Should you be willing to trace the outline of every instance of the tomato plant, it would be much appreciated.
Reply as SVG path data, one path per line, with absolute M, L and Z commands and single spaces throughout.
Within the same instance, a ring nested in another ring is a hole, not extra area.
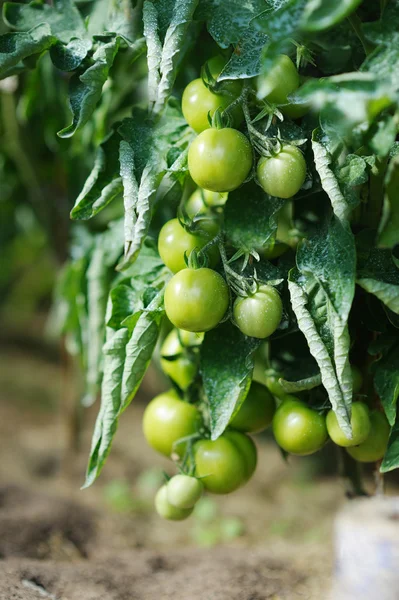
M 86 488 L 98 478 L 109 455 L 119 420 L 139 389 L 163 331 L 174 325 L 161 350 L 161 366 L 178 390 L 165 392 L 148 404 L 142 425 L 150 447 L 176 459 L 176 470 L 182 477 L 161 488 L 156 500 L 157 511 L 166 518 L 185 518 L 191 511 L 184 497 L 201 481 L 207 490 L 226 494 L 242 485 L 256 468 L 256 448 L 248 434 L 264 429 L 273 417 L 274 438 L 285 452 L 304 456 L 321 449 L 329 438 L 337 445 L 353 495 L 359 493 L 358 462 L 379 461 L 380 474 L 399 468 L 397 403 L 399 384 L 399 286 L 397 181 L 399 173 L 397 51 L 394 33 L 399 27 L 397 2 L 368 3 L 348 0 L 327 3 L 293 0 L 283 3 L 245 2 L 136 2 L 76 2 L 4 3 L 4 28 L 0 37 L 1 115 L 7 134 L 0 142 L 0 173 L 6 214 L 12 215 L 6 241 L 0 240 L 2 255 L 13 258 L 3 277 L 18 281 L 19 255 L 13 236 L 25 219 L 24 209 L 45 228 L 61 265 L 52 318 L 65 345 L 85 370 L 84 406 L 100 400 L 86 477 Z M 67 190 L 43 191 L 55 174 L 53 163 L 46 158 L 46 186 L 36 187 L 36 155 L 48 157 L 54 151 L 65 158 L 74 204 L 69 207 Z M 71 211 L 71 231 L 56 229 L 61 202 L 48 207 L 58 193 Z M 48 110 L 50 90 L 57 90 L 57 110 Z M 30 131 L 21 163 L 14 153 Z M 37 114 L 50 114 L 43 128 L 38 126 Z

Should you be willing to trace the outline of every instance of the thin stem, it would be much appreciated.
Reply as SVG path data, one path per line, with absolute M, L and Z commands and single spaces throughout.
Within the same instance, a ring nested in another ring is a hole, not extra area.
M 374 474 L 375 488 L 375 495 L 378 496 L 383 496 L 385 492 L 385 483 L 384 476 L 380 471 L 381 461 L 378 461 L 375 466 Z
M 362 213 L 360 221 L 362 226 L 373 228 L 379 223 L 383 205 L 384 195 L 384 182 L 387 160 L 388 159 L 377 159 L 375 166 L 372 171 L 370 177 L 368 201 L 362 207 Z
M 360 19 L 356 13 L 354 13 L 347 18 L 362 45 L 367 57 L 373 50 L 373 45 L 368 42 L 363 33 L 362 28 L 362 23 Z

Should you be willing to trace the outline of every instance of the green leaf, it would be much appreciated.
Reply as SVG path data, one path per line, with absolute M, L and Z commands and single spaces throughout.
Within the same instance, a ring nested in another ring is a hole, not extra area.
M 218 81 L 233 79 L 238 79 L 251 78 L 259 75 L 262 69 L 261 57 L 264 46 L 268 40 L 268 36 L 249 27 L 243 34 L 241 39 L 236 48 L 237 51 L 233 53 L 230 59 L 219 76 Z
M 251 21 L 265 10 L 266 6 L 272 4 L 269 0 L 265 3 L 264 0 L 248 0 L 244 3 L 239 0 L 230 0 L 228 3 L 223 0 L 202 0 L 195 15 L 197 19 L 206 21 L 208 30 L 211 35 L 220 47 L 227 48 L 232 44 L 238 46 L 247 34 L 251 35 L 250 31 L 255 31 L 251 25 Z
M 385 348 L 374 349 L 370 347 L 369 352 L 373 354 L 377 353 L 381 355 L 379 359 L 372 365 L 372 369 L 374 376 L 374 387 L 383 405 L 389 423 L 393 426 L 395 422 L 397 413 L 397 402 L 399 395 L 399 342 L 397 336 L 384 336 L 388 342 Z
M 114 131 L 108 137 L 100 146 L 98 149 L 93 169 L 76 201 L 71 213 L 71 219 L 88 219 L 94 216 L 109 204 L 113 200 L 122 194 L 123 188 L 122 182 L 119 172 L 119 153 L 120 135 Z
M 366 263 L 359 272 L 357 278 L 357 283 L 368 292 L 373 294 L 395 313 L 399 315 L 399 270 L 392 259 L 392 254 L 390 249 L 373 249 L 370 254 Z
M 302 30 L 310 32 L 316 32 L 324 30 L 336 25 L 351 14 L 360 4 L 363 0 L 334 0 L 334 2 L 326 2 L 322 0 L 309 0 L 305 8 L 301 24 Z
M 383 217 L 380 227 L 379 245 L 384 247 L 393 248 L 399 241 L 399 182 L 399 157 L 397 154 L 390 162 L 387 171 L 385 182 L 385 193 Z
M 217 439 L 224 431 L 233 415 L 238 411 L 248 392 L 251 382 L 254 363 L 254 352 L 260 344 L 260 340 L 245 336 L 234 326 L 230 323 L 225 323 L 207 333 L 201 346 L 201 364 L 200 368 L 203 379 L 205 392 L 209 405 L 211 434 L 213 440 Z
M 26 33 L 7 33 L 0 36 L 0 75 L 9 75 L 12 68 L 17 67 L 21 61 L 30 56 L 35 54 L 39 54 L 48 49 L 58 40 L 51 34 L 50 27 L 46 24 L 39 24 Z
M 293 394 L 300 391 L 309 390 L 321 385 L 321 377 L 319 373 L 310 377 L 305 378 L 297 381 L 289 381 L 280 378 L 279 381 L 285 391 L 289 394 Z
M 121 329 L 123 321 L 138 311 L 140 311 L 144 308 L 142 300 L 143 289 L 136 286 L 133 288 L 126 283 L 120 283 L 110 291 L 110 302 L 109 313 L 107 321 L 107 326 L 116 330 Z
M 342 220 L 348 219 L 352 209 L 358 205 L 360 201 L 353 188 L 364 183 L 368 180 L 368 166 L 366 162 L 362 157 L 355 155 L 347 155 L 345 162 L 342 166 L 335 165 L 330 148 L 332 143 L 328 135 L 324 133 L 319 128 L 313 131 L 312 140 L 312 145 L 314 156 L 316 169 L 319 174 L 322 186 L 325 191 L 330 198 L 335 215 Z
M 90 118 L 101 97 L 103 85 L 107 81 L 110 69 L 118 52 L 121 42 L 121 37 L 117 36 L 108 43 L 101 44 L 94 54 L 93 59 L 94 63 L 82 73 L 77 73 L 71 78 L 70 85 L 70 103 L 73 117 L 72 124 L 57 133 L 62 138 L 67 138 L 72 136 L 76 131 L 84 126 Z
M 253 182 L 249 182 L 248 184 L 230 193 L 225 208 L 225 216 L 224 227 L 227 237 L 235 248 L 247 251 L 258 250 L 266 246 L 270 240 L 274 237 L 277 229 L 277 213 L 284 204 L 285 200 L 274 198 L 269 196 L 257 185 Z
M 55 36 L 62 42 L 68 44 L 72 38 L 86 37 L 86 31 L 83 20 L 77 8 L 72 0 L 55 0 L 52 7 L 46 3 L 35 1 L 28 4 L 24 4 L 16 2 L 5 2 L 3 8 L 3 16 L 6 23 L 9 27 L 19 31 L 27 31 L 38 25 L 38 23 L 46 23 L 50 28 L 51 34 Z
M 388 447 L 380 468 L 381 473 L 386 473 L 391 471 L 399 467 L 399 417 L 397 420 L 391 431 L 388 443 Z
M 296 315 L 299 327 L 305 336 L 312 354 L 316 360 L 320 370 L 322 382 L 328 393 L 330 401 L 342 428 L 347 435 L 351 435 L 350 418 L 352 395 L 352 381 L 348 356 L 350 344 L 347 322 L 354 295 L 356 256 L 353 234 L 336 218 L 332 218 L 331 223 L 300 245 L 297 256 L 297 268 L 290 271 L 288 284 L 291 296 L 292 307 Z
M 60 42 L 58 42 L 50 48 L 50 53 L 51 59 L 55 67 L 63 71 L 67 72 L 76 70 L 81 64 L 87 55 L 92 46 L 91 41 L 87 40 L 73 39 L 66 45 Z
M 148 92 L 149 102 L 155 103 L 157 99 L 159 85 L 161 76 L 160 73 L 160 67 L 162 56 L 162 45 L 158 31 L 158 22 L 157 11 L 155 3 L 149 0 L 145 0 L 143 7 L 144 36 L 147 43 L 148 86 Z

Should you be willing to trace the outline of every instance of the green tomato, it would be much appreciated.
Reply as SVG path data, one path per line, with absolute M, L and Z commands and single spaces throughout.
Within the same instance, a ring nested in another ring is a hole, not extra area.
M 196 475 L 201 478 L 205 488 L 209 491 L 216 494 L 225 494 L 233 492 L 246 482 L 254 468 L 253 463 L 254 462 L 253 451 L 245 441 L 250 439 L 243 434 L 238 434 L 245 439 L 237 443 L 237 438 L 229 432 L 227 432 L 214 441 L 208 440 L 201 440 L 195 444 L 194 451 L 196 470 Z
M 211 128 L 204 131 L 190 144 L 188 155 L 188 166 L 191 177 L 199 187 L 216 192 L 229 192 L 239 187 L 249 175 L 253 161 L 251 144 L 244 134 L 232 128 L 215 129 Z
M 371 425 L 370 432 L 366 440 L 359 445 L 347 448 L 347 452 L 356 460 L 363 463 L 370 462 L 375 462 L 381 460 L 386 452 L 390 431 L 390 426 L 384 414 L 377 411 L 371 411 L 369 416 Z
M 333 442 L 339 446 L 348 447 L 357 446 L 366 440 L 370 432 L 370 426 L 369 410 L 366 404 L 359 402 L 354 402 L 352 406 L 351 424 L 352 428 L 352 436 L 351 440 L 346 437 L 339 424 L 336 416 L 333 410 L 331 409 L 327 415 L 326 421 L 328 432 Z
M 225 314 L 229 304 L 229 294 L 228 287 L 222 276 L 215 271 L 206 268 L 198 269 L 185 269 L 176 274 L 167 284 L 165 292 L 165 311 L 170 321 L 178 328 L 194 332 L 204 332 L 214 328 L 218 324 Z
M 302 117 L 308 113 L 310 105 L 307 103 L 300 102 L 302 103 L 291 104 L 287 104 L 279 107 L 283 114 L 294 120 Z
M 259 76 L 257 81 L 258 93 L 258 97 L 265 99 L 270 103 L 279 105 L 288 103 L 288 96 L 295 92 L 298 88 L 300 84 L 300 79 L 299 74 L 292 60 L 287 55 L 280 55 L 275 64 L 268 74 Z
M 200 429 L 202 424 L 202 420 L 199 412 L 195 406 L 180 400 L 174 389 L 156 396 L 146 407 L 143 418 L 143 431 L 147 442 L 153 449 L 169 458 L 174 453 L 183 456 L 186 447 L 185 443 L 177 443 L 183 438 L 197 433 Z
M 292 197 L 301 189 L 306 177 L 306 163 L 302 153 L 297 147 L 286 144 L 277 155 L 270 157 L 263 157 L 259 160 L 257 168 L 257 177 L 261 186 L 266 193 L 272 196 L 287 199 Z
M 222 207 L 226 203 L 228 195 L 227 193 L 222 193 L 214 192 L 197 188 L 188 199 L 185 205 L 186 212 L 191 218 L 197 215 L 206 215 L 210 213 L 209 207 L 210 208 Z
M 155 500 L 155 507 L 158 514 L 163 518 L 167 520 L 176 521 L 184 520 L 190 516 L 194 508 L 183 509 L 185 508 L 178 508 L 170 503 L 168 499 L 167 489 L 167 485 L 163 485 L 159 490 L 156 495 Z
M 277 443 L 282 449 L 291 454 L 302 456 L 308 455 L 316 452 L 322 448 L 328 439 L 325 417 L 303 403 L 293 396 L 288 396 L 280 405 L 277 409 L 273 419 L 273 432 Z
M 359 368 L 354 365 L 351 365 L 352 381 L 353 393 L 355 394 L 359 393 L 362 387 L 363 383 L 363 377 L 361 372 Z
M 187 348 L 191 348 L 201 345 L 203 338 L 203 334 L 185 332 L 173 329 L 164 340 L 161 349 L 161 366 L 163 371 L 167 375 L 184 391 L 190 386 L 196 374 L 198 367 L 198 363 L 192 353 L 187 352 Z M 174 356 L 178 357 L 173 360 L 167 360 L 167 357 L 172 357 Z
M 255 472 L 257 464 L 257 448 L 252 438 L 239 431 L 233 430 L 229 430 L 224 433 L 224 437 L 231 441 L 241 453 L 245 467 L 245 472 L 244 479 L 241 485 L 245 485 Z
M 264 430 L 271 424 L 275 410 L 275 400 L 266 387 L 253 380 L 247 396 L 236 415 L 231 419 L 229 424 L 236 430 L 251 433 L 257 433 Z
M 170 504 L 179 509 L 192 509 L 202 495 L 204 486 L 200 480 L 183 474 L 179 474 L 170 479 L 166 486 L 167 490 L 167 498 Z
M 279 381 L 282 375 L 266 375 L 265 380 L 265 385 L 273 395 L 278 398 L 282 398 L 286 396 L 286 392 Z
M 233 311 L 235 321 L 241 332 L 249 336 L 261 339 L 269 337 L 277 328 L 281 320 L 282 314 L 282 304 L 281 299 L 276 289 L 268 285 L 261 285 L 255 293 L 244 298 L 239 296 L 234 302 Z
M 175 273 L 187 267 L 184 258 L 186 252 L 187 258 L 193 249 L 200 250 L 210 241 L 211 237 L 207 231 L 199 231 L 195 234 L 190 233 L 184 229 L 176 217 L 165 223 L 160 232 L 158 242 L 158 250 L 162 260 L 169 269 Z M 219 255 L 217 245 L 211 247 L 207 254 L 211 265 L 214 266 L 217 264 Z

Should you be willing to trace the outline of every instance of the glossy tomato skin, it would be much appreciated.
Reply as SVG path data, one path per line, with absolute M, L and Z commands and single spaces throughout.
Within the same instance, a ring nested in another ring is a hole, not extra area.
M 147 443 L 156 451 L 168 457 L 175 453 L 182 457 L 184 453 L 186 445 L 185 443 L 180 444 L 176 443 L 181 439 L 194 434 L 199 431 L 202 425 L 202 420 L 200 414 L 195 406 L 179 399 L 178 395 L 173 389 L 154 398 L 146 407 L 143 418 L 143 430 Z
M 286 144 L 277 155 L 270 157 L 265 156 L 260 159 L 257 166 L 257 177 L 261 186 L 266 193 L 272 196 L 287 199 L 292 197 L 301 189 L 306 177 L 306 163 L 302 153 L 297 147 Z
M 292 60 L 286 55 L 280 55 L 277 60 L 273 68 L 265 75 L 260 75 L 257 82 L 258 92 L 258 96 L 265 99 L 270 103 L 279 105 L 288 103 L 288 96 L 294 93 L 298 88 L 300 84 L 300 79 L 299 74 Z
M 246 484 L 255 472 L 257 464 L 257 449 L 255 444 L 251 437 L 237 430 L 232 429 L 225 432 L 223 435 L 227 439 L 239 450 L 244 461 L 245 471 L 244 478 L 241 484 L 241 486 Z
M 226 203 L 228 195 L 227 193 L 222 193 L 214 192 L 197 188 L 191 195 L 186 202 L 185 207 L 187 214 L 191 217 L 198 215 L 206 215 L 210 213 L 210 208 L 222 207 Z
M 194 451 L 196 470 L 196 475 L 200 478 L 206 490 L 216 494 L 227 494 L 232 492 L 239 488 L 245 482 L 248 471 L 247 463 L 239 448 L 224 434 L 214 441 L 204 439 L 197 442 L 194 447 Z
M 200 250 L 210 241 L 211 237 L 206 231 L 200 231 L 194 234 L 190 233 L 184 229 L 176 217 L 164 224 L 160 232 L 158 240 L 158 250 L 162 260 L 169 269 L 175 273 L 186 268 L 185 255 L 188 257 L 193 250 Z M 219 256 L 217 245 L 211 247 L 207 255 L 211 266 L 216 266 Z
M 237 188 L 245 181 L 251 170 L 253 160 L 251 144 L 244 134 L 231 128 L 216 129 L 212 128 L 204 131 L 190 144 L 188 155 L 188 164 L 191 177 L 200 188 L 216 192 L 228 192 Z
M 234 303 L 233 311 L 235 322 L 243 334 L 260 339 L 268 338 L 277 328 L 281 320 L 282 314 L 282 301 L 276 289 L 268 285 L 261 285 L 255 293 L 247 297 L 238 297 Z
M 206 268 L 198 269 L 185 269 L 176 274 L 167 284 L 165 292 L 165 310 L 170 321 L 178 328 L 193 332 L 205 332 L 215 327 L 223 317 L 229 305 L 229 294 L 228 287 L 222 276 L 215 271 Z
M 325 417 L 321 415 L 294 397 L 290 396 L 284 400 L 277 409 L 273 419 L 273 432 L 277 443 L 282 449 L 291 454 L 302 456 L 308 455 L 316 452 L 322 448 L 328 439 Z
M 201 344 L 203 339 L 203 334 L 187 332 L 174 329 L 166 336 L 161 348 L 161 366 L 163 371 L 167 375 L 184 391 L 190 386 L 196 374 L 198 368 L 198 364 L 193 353 L 189 354 L 188 347 L 193 349 Z M 167 357 L 175 357 L 175 360 L 168 360 Z
M 166 485 L 167 491 L 167 498 L 170 503 L 177 508 L 182 509 L 192 509 L 197 502 L 202 497 L 204 487 L 201 480 L 182 474 L 178 474 L 170 479 Z
M 345 450 L 356 460 L 363 463 L 380 461 L 383 457 L 387 448 L 390 431 L 390 426 L 384 414 L 377 411 L 371 411 L 369 416 L 371 425 L 370 432 L 366 440 L 357 446 L 349 447 Z
M 275 401 L 272 395 L 266 387 L 253 380 L 247 396 L 240 408 L 238 412 L 230 422 L 231 427 L 241 432 L 254 433 L 258 433 L 264 430 L 271 424 L 276 409 Z
M 199 134 L 211 126 L 208 119 L 208 113 L 211 119 L 217 109 L 225 110 L 240 94 L 240 89 L 237 94 L 234 89 L 226 89 L 224 94 L 215 93 L 206 87 L 201 78 L 199 78 L 190 82 L 184 90 L 182 100 L 182 109 L 183 115 L 189 125 Z M 242 112 L 239 106 L 236 108 L 232 106 L 232 124 L 238 126 L 242 118 Z
M 366 440 L 370 432 L 371 424 L 370 425 L 369 410 L 367 405 L 362 402 L 354 402 L 352 405 L 352 414 L 351 418 L 352 432 L 352 439 L 347 438 L 339 425 L 337 418 L 332 409 L 327 415 L 326 421 L 329 434 L 334 443 L 338 445 L 338 446 L 347 447 L 357 446 Z
M 178 508 L 171 504 L 168 499 L 167 490 L 167 486 L 163 485 L 159 490 L 156 495 L 155 500 L 155 507 L 158 514 L 163 518 L 167 520 L 175 521 L 179 521 L 184 520 L 190 516 L 193 510 L 193 508 L 186 509 Z
M 266 375 L 265 380 L 265 384 L 266 386 L 273 395 L 278 398 L 283 398 L 286 394 L 286 392 L 279 381 L 280 377 L 279 375 Z

